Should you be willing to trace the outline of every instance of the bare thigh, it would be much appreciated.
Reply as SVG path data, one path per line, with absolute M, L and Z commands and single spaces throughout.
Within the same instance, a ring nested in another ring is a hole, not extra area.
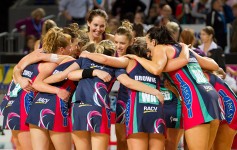
M 167 139 L 165 141 L 165 148 L 169 150 L 177 150 L 178 144 L 182 136 L 184 131 L 183 130 L 183 129 L 167 128 Z
M 49 149 L 50 139 L 48 130 L 46 130 L 37 126 L 31 124 L 29 125 L 30 127 L 30 131 L 32 146 L 34 150 L 44 150 Z
M 147 150 L 148 148 L 149 141 L 148 143 L 149 138 L 148 140 L 149 137 L 147 133 L 134 133 L 136 134 L 132 134 L 128 136 L 127 143 L 128 141 L 129 150 Z
M 100 133 L 91 132 L 91 140 L 92 150 L 107 150 L 108 148 L 109 140 L 109 136 L 108 134 L 104 134 Z
M 223 150 L 227 149 L 230 150 L 235 136 L 237 132 L 236 130 L 234 130 L 227 125 L 229 124 L 220 124 L 216 137 L 214 144 L 214 150 Z
M 185 137 L 189 150 L 206 150 L 208 149 L 208 145 L 210 130 L 210 124 L 201 124 L 187 130 L 185 130 Z
M 126 135 L 126 126 L 123 124 L 117 124 L 119 123 L 115 124 L 116 133 L 117 141 L 117 150 L 126 150 L 128 149 Z
M 72 145 L 71 134 L 70 132 L 59 132 L 49 131 L 50 139 L 51 139 L 54 146 L 56 150 L 68 150 L 66 149 L 70 150 Z
M 76 147 L 76 149 L 91 150 L 91 136 L 90 132 L 86 131 L 74 131 L 70 134 L 72 134 L 72 138 L 74 143 Z

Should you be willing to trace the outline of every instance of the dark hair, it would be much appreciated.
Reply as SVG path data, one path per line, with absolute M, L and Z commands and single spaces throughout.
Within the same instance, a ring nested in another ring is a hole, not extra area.
M 140 46 L 142 45 L 134 44 L 130 46 L 129 45 L 126 51 L 126 54 L 134 54 L 134 55 L 148 59 L 147 54 L 148 51 L 147 51 L 146 47 Z
M 136 24 L 135 22 L 133 25 L 133 31 L 135 31 L 135 37 L 140 37 L 144 36 L 144 34 L 143 29 L 144 29 L 142 24 L 140 23 Z
M 115 51 L 111 49 L 108 49 L 104 48 L 104 50 L 103 54 L 109 56 L 113 56 L 115 53 Z
M 232 9 L 236 9 L 237 7 L 237 3 L 236 3 L 232 5 Z
M 130 12 L 129 12 L 125 14 L 124 13 L 122 20 L 125 21 L 123 20 L 127 20 L 132 23 L 134 22 L 135 15 L 133 14 L 135 13 Z
M 88 22 L 91 23 L 94 17 L 99 16 L 104 18 L 107 24 L 108 20 L 108 15 L 107 14 L 104 10 L 98 9 L 97 9 L 90 11 L 90 12 L 87 19 Z M 107 33 L 103 32 L 102 37 L 103 37 L 107 36 L 105 34 Z M 88 25 L 88 31 L 90 31 L 90 27 Z
M 177 43 L 174 39 L 171 33 L 167 28 L 168 27 L 162 26 L 158 27 L 154 27 L 150 28 L 147 32 L 147 34 L 150 40 L 154 39 L 155 41 L 156 39 L 156 44 L 169 44 L 174 45 L 172 44 L 177 44 Z
M 90 24 L 95 16 L 99 16 L 103 17 L 106 21 L 107 22 L 108 21 L 108 17 L 107 13 L 103 10 L 99 9 L 97 9 L 90 11 L 90 12 L 87 19 L 87 20 Z

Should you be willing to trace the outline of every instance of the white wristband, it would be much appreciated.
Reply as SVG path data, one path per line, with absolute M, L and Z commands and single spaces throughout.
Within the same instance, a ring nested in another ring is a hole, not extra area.
M 50 61 L 51 62 L 57 62 L 58 61 L 58 57 L 57 54 L 51 54 Z

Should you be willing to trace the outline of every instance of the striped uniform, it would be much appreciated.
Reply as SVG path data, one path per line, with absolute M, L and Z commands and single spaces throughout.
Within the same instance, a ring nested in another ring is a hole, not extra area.
M 180 101 L 173 92 L 166 88 L 165 89 L 164 82 L 165 78 L 163 75 L 161 78 L 160 86 L 160 90 L 164 96 L 164 103 L 163 107 L 164 111 L 164 117 L 167 129 L 168 128 L 175 128 L 179 129 L 180 128 L 181 112 L 181 103 Z
M 208 75 L 209 79 L 209 81 L 217 91 L 219 94 L 221 98 L 223 109 L 222 114 L 224 115 L 225 119 L 226 120 L 221 122 L 228 123 L 229 127 L 235 130 L 237 130 L 237 97 L 236 95 L 230 88 L 222 79 L 211 73 L 205 73 Z
M 35 93 L 31 91 L 31 92 L 28 93 L 22 89 L 21 88 L 19 84 L 15 84 L 13 80 L 10 85 L 10 91 L 8 92 L 8 96 L 6 97 L 8 101 L 5 107 L 4 112 L 4 118 L 3 127 L 6 129 L 16 130 L 27 131 L 29 130 L 29 127 L 27 123 L 26 124 L 26 119 L 28 115 Z M 38 64 L 33 64 L 26 67 L 23 71 L 22 76 L 31 79 L 33 83 L 35 79 L 39 73 L 38 68 L 39 64 L 37 63 Z
M 30 111 L 27 119 L 27 123 L 35 125 L 39 127 L 57 132 L 70 132 L 72 127 L 70 112 L 70 101 L 66 102 L 61 99 L 55 94 L 46 93 L 42 92 L 39 92 L 36 97 L 35 97 Z M 57 83 L 52 84 L 52 86 L 55 86 L 62 89 L 65 89 L 71 93 L 73 93 L 75 90 L 77 82 L 74 82 L 66 79 L 62 81 Z M 59 65 L 55 69 L 52 74 L 63 71 L 64 70 L 73 63 L 74 63 L 74 61 L 70 61 Z
M 163 118 L 163 111 L 162 104 L 160 104 L 158 98 L 157 100 L 156 96 L 141 92 L 129 89 L 128 91 L 130 96 L 128 102 L 127 101 L 126 118 L 126 130 L 127 136 L 131 134 L 138 133 L 138 132 L 153 133 L 161 133 L 161 134 L 165 133 L 165 122 Z M 158 89 L 159 87 L 159 80 L 160 80 L 158 76 L 153 75 L 146 70 L 137 62 L 136 66 L 129 72 L 129 76 L 133 79 L 142 82 L 147 85 L 154 88 Z
M 198 125 L 209 122 L 215 119 L 220 119 L 221 117 L 220 113 L 219 100 L 219 95 L 213 87 L 207 80 L 204 75 L 195 57 L 191 51 L 190 54 L 189 63 L 184 67 L 174 71 L 166 73 L 167 77 L 169 78 L 172 83 L 176 85 L 180 94 L 182 98 L 182 110 L 183 128 L 186 130 Z M 176 52 L 175 59 L 179 55 L 181 51 L 181 47 L 177 44 L 173 45 Z
M 73 125 L 73 131 L 79 131 L 77 130 L 88 131 L 93 131 L 99 133 L 103 133 L 110 134 L 110 116 L 111 110 L 110 106 L 109 93 L 115 80 L 114 78 L 109 82 L 104 82 L 96 76 L 92 78 L 86 78 L 79 81 L 78 85 L 74 94 L 73 101 L 72 117 Z M 77 62 L 81 69 L 93 68 L 105 71 L 109 73 L 112 77 L 120 75 L 121 73 L 125 73 L 125 69 L 117 69 L 117 72 L 114 68 L 96 63 L 89 59 L 80 57 L 76 62 Z

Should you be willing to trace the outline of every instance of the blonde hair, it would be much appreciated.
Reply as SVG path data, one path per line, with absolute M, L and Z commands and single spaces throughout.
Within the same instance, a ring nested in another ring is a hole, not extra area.
M 90 42 L 90 40 L 88 34 L 87 35 L 86 31 L 80 30 L 75 31 L 77 32 L 79 41 L 78 44 L 81 48 L 82 47 L 86 45 L 86 44 Z
M 95 52 L 96 48 L 96 43 L 92 42 L 88 42 L 88 43 L 83 46 L 82 45 L 81 51 L 85 51 L 85 50 L 90 52 L 93 53 Z
M 63 47 L 64 48 L 70 44 L 71 40 L 71 36 L 67 34 L 62 33 L 62 29 L 57 27 L 53 27 L 55 28 L 51 28 L 46 34 L 43 39 L 43 46 L 42 46 L 44 51 L 48 53 L 56 53 L 59 47 Z
M 173 34 L 175 34 L 179 32 L 180 30 L 180 29 L 179 25 L 175 22 L 168 22 L 166 25 L 166 26 L 170 33 L 171 32 Z
M 136 37 L 133 44 L 135 44 L 139 45 L 145 49 L 147 48 L 146 38 L 144 37 Z
M 37 16 L 41 16 L 42 19 L 45 15 L 45 10 L 42 8 L 38 8 L 34 10 L 31 12 L 31 14 L 32 18 L 36 18 Z
M 43 24 L 42 28 L 42 32 L 41 36 L 43 37 L 49 30 L 50 29 L 54 27 L 57 27 L 57 25 L 53 20 L 50 19 L 46 20 Z
M 131 43 L 131 41 L 133 41 L 132 31 L 133 29 L 132 24 L 128 21 L 126 20 L 122 22 L 122 24 L 117 30 L 115 34 L 120 35 L 125 35 Z
M 109 55 L 111 56 L 114 55 L 116 50 L 115 49 L 115 44 L 110 40 L 102 40 L 96 47 L 95 53 L 99 53 Z

